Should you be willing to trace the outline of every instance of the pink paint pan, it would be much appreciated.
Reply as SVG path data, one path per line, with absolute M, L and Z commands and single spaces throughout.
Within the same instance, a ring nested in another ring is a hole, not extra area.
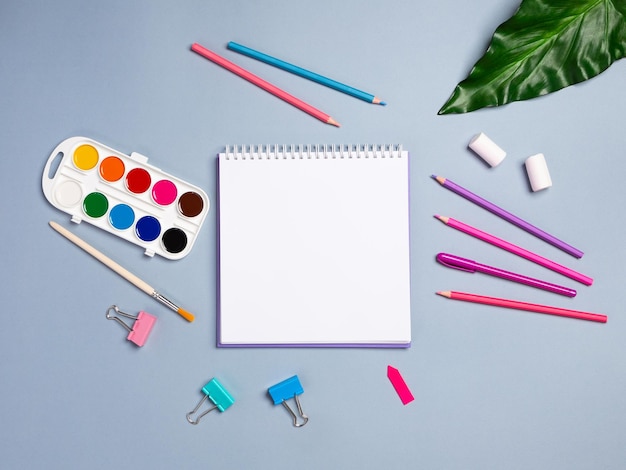
M 179 259 L 189 254 L 211 205 L 209 199 L 203 190 L 146 163 L 148 158 L 138 153 L 124 154 L 86 137 L 72 137 L 60 143 L 48 157 L 42 179 L 43 194 L 53 206 L 70 215 L 73 222 L 78 223 L 84 220 L 93 225 L 142 247 L 147 256 L 159 255 L 169 259 Z

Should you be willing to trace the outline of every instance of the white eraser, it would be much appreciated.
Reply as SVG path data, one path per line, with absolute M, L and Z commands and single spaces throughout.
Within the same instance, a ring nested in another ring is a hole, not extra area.
M 497 166 L 506 157 L 506 152 L 496 144 L 487 136 L 481 132 L 475 136 L 470 140 L 469 147 L 471 149 L 492 167 Z
M 525 161 L 525 165 L 526 169 L 533 192 L 545 189 L 553 185 L 546 162 L 544 155 L 540 153 L 529 157 Z

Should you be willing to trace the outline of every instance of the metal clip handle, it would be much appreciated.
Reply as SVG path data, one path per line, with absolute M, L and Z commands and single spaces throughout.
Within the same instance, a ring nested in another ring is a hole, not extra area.
M 209 413 L 217 408 L 217 405 L 210 408 L 199 415 L 194 420 L 192 417 L 209 397 L 208 395 L 205 395 L 198 403 L 195 408 L 186 415 L 187 420 L 190 424 L 197 425 L 203 417 Z
M 286 408 L 292 417 L 293 421 L 293 425 L 296 427 L 301 427 L 305 425 L 308 421 L 308 417 L 303 411 L 300 403 L 297 394 L 294 394 L 294 399 L 296 403 L 299 415 L 303 420 L 303 422 L 298 423 L 298 416 L 294 412 L 289 406 L 285 400 L 282 401 L 282 405 Z
M 130 319 L 137 320 L 137 317 L 121 311 L 117 305 L 112 305 L 107 309 L 106 314 L 106 318 L 109 320 L 113 320 L 117 322 L 130 332 L 132 332 L 132 327 L 126 324 L 123 320 L 116 316 L 109 313 L 113 310 L 118 314 L 125 317 Z

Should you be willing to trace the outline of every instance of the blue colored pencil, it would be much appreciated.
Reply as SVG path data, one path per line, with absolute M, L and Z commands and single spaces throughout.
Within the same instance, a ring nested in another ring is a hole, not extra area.
M 386 103 L 373 95 L 359 90 L 323 76 L 268 55 L 231 41 L 228 43 L 227 48 L 234 51 L 269 64 L 307 79 L 373 104 L 386 105 Z

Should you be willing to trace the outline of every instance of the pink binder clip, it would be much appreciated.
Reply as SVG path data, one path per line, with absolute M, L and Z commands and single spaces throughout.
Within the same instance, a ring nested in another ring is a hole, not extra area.
M 127 339 L 140 347 L 144 345 L 151 331 L 153 326 L 156 321 L 156 317 L 144 311 L 140 311 L 137 316 L 134 316 L 121 311 L 116 305 L 113 305 L 107 309 L 106 316 L 107 319 L 116 321 L 129 331 Z M 120 318 L 110 313 L 112 310 L 122 316 L 135 320 L 134 324 L 130 327 Z

